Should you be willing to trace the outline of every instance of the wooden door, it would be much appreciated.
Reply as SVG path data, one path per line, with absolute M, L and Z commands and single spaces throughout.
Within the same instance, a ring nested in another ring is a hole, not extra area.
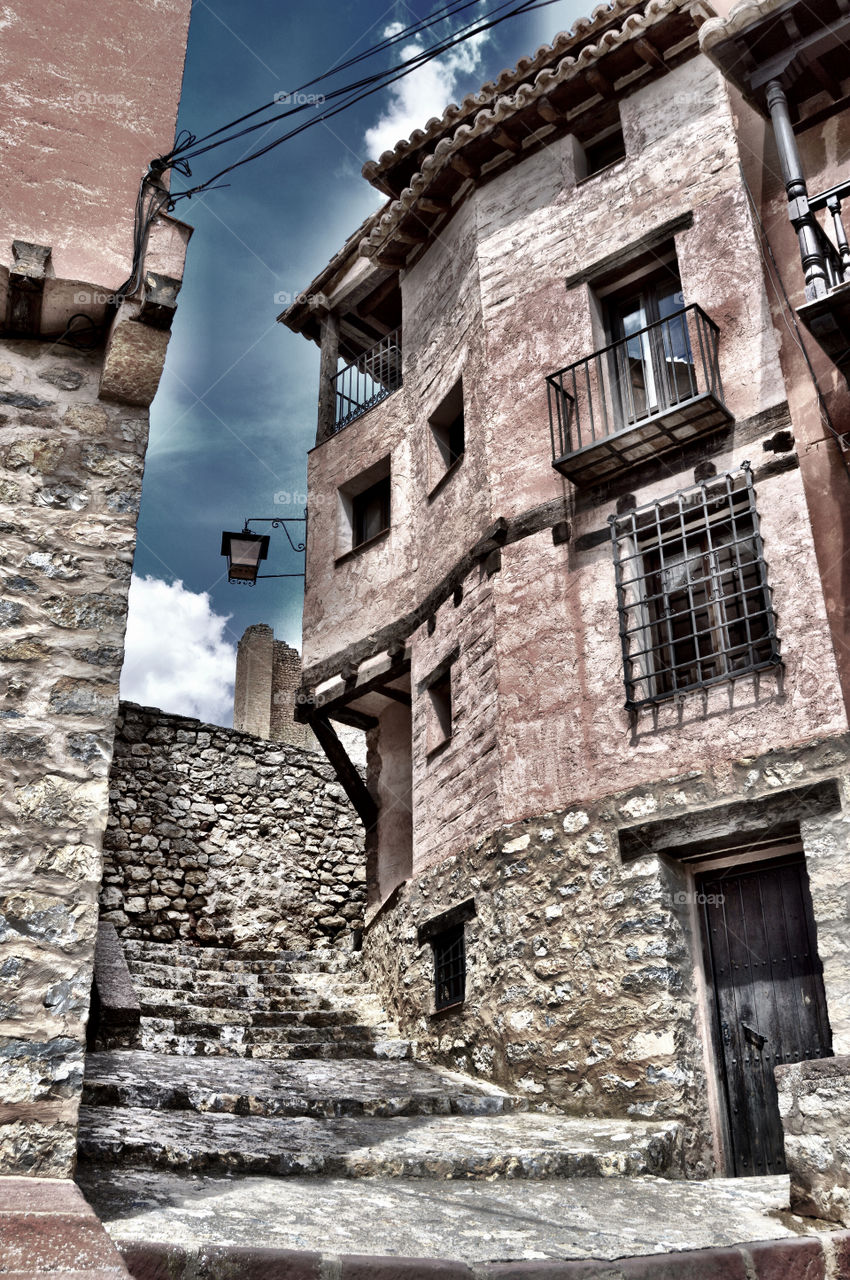
M 703 913 L 707 959 L 713 988 L 716 1037 L 728 1110 L 731 1165 L 737 1177 L 785 1172 L 784 1146 L 773 1068 L 777 1064 L 831 1056 L 831 1042 L 820 962 L 818 958 L 807 872 L 802 854 L 784 860 L 702 873 L 697 882 Z

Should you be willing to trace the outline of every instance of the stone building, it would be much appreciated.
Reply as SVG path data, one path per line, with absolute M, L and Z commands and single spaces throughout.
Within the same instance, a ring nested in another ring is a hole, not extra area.
M 681 1121 L 691 1173 L 772 1173 L 784 1167 L 774 1067 L 850 1051 L 847 864 L 848 698 L 846 379 L 848 253 L 837 210 L 847 187 L 846 12 L 835 3 L 744 3 L 728 14 L 682 0 L 615 0 L 364 167 L 364 177 L 388 197 L 280 319 L 322 347 L 318 434 L 310 459 L 302 709 L 367 825 L 368 895 L 364 961 L 401 1026 L 431 1058 L 577 1114 Z M 368 785 L 353 780 L 333 723 L 369 729 Z
M 0 708 L 3 785 L 0 830 L 0 939 L 6 947 L 0 974 L 0 1171 L 67 1176 L 73 1165 L 108 803 L 107 782 L 115 723 L 129 584 L 151 402 L 162 370 L 190 228 L 167 213 L 165 190 L 149 163 L 172 147 L 190 10 L 189 0 L 167 0 L 155 6 L 120 0 L 93 18 L 90 7 L 73 0 L 57 19 L 53 6 L 14 0 L 4 9 L 2 63 L 4 181 L 0 226 Z
M 297 650 L 280 640 L 275 639 L 273 629 L 265 624 L 254 624 L 246 628 L 238 644 L 234 695 L 233 729 L 263 738 L 315 752 L 320 750 L 316 737 L 308 725 L 296 716 L 297 699 L 301 686 L 301 657 Z M 362 769 L 366 763 L 365 735 L 359 727 L 347 726 L 339 730 L 347 754 L 353 763 Z
M 317 745 L 309 729 L 294 719 L 295 698 L 300 686 L 300 654 L 283 641 L 275 639 L 273 629 L 264 623 L 247 627 L 238 644 L 234 699 L 234 729 L 264 738 L 316 749 Z

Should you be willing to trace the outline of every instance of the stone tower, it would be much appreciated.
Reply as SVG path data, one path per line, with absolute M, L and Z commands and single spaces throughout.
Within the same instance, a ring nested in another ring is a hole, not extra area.
M 292 745 L 316 751 L 317 747 L 313 733 L 305 726 L 296 723 L 293 717 L 295 695 L 300 683 L 301 664 L 299 652 L 281 640 L 275 640 L 272 628 L 265 624 L 254 624 L 246 629 L 238 645 L 234 702 L 234 728 L 261 738 L 285 742 Z

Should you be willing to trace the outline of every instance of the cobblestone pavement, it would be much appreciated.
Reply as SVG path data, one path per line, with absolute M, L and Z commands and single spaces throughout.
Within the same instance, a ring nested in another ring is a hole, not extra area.
M 323 1179 L 221 1178 L 116 1170 L 108 1181 L 94 1179 L 84 1170 L 80 1181 L 112 1236 L 119 1243 L 154 1240 L 186 1246 L 223 1245 L 315 1251 L 334 1254 L 362 1254 L 453 1258 L 471 1263 L 511 1260 L 603 1258 L 722 1246 L 753 1240 L 785 1239 L 812 1228 L 812 1224 L 779 1213 L 788 1203 L 788 1177 L 713 1180 L 708 1182 L 674 1182 L 652 1177 L 631 1179 L 587 1178 L 543 1183 L 526 1181 L 469 1182 Z

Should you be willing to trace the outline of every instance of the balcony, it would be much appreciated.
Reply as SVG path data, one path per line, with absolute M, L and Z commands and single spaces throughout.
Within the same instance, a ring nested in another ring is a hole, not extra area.
M 636 331 L 546 378 L 548 395 L 554 467 L 579 487 L 601 483 L 621 472 L 678 447 L 732 420 L 724 402 L 718 363 L 719 329 L 700 307 L 693 304 Z
M 825 211 L 831 219 L 834 242 L 813 216 L 810 224 L 815 233 L 816 251 L 808 256 L 807 287 L 807 301 L 798 310 L 798 315 L 821 347 L 846 376 L 850 376 L 850 247 L 842 218 L 842 200 L 850 194 L 849 182 L 807 199 L 809 214 Z
M 376 344 L 335 375 L 333 382 L 335 409 L 331 434 L 336 434 L 402 386 L 401 350 L 401 330 L 397 329 L 383 338 Z

